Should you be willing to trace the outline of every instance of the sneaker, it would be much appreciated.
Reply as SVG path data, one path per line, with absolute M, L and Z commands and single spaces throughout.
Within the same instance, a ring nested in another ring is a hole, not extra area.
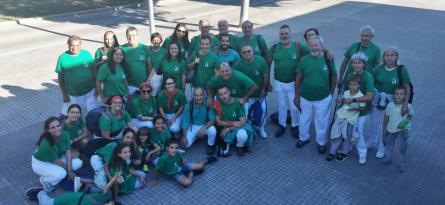
M 342 153 L 340 153 L 336 156 L 335 161 L 340 162 L 346 159 L 347 159 L 347 155 Z
M 218 157 L 221 157 L 226 158 L 231 156 L 230 149 L 228 148 L 230 148 L 228 144 L 226 147 L 226 148 L 219 146 L 218 147 Z
M 245 146 L 243 149 L 245 153 L 249 154 L 252 153 L 252 152 L 248 146 Z
M 49 193 L 53 191 L 54 191 L 55 187 L 55 185 L 54 187 L 51 183 L 47 182 L 43 182 L 40 178 L 39 180 L 42 186 L 44 191 Z
M 378 151 L 376 154 L 376 158 L 378 159 L 382 159 L 385 155 L 385 153 L 383 152 Z
M 80 189 L 82 185 L 80 181 L 80 177 L 74 177 L 74 192 L 78 192 Z
M 206 158 L 207 160 L 207 164 L 212 164 L 212 163 L 217 161 L 218 159 L 214 156 L 210 156 Z
M 275 133 L 275 137 L 279 138 L 280 137 L 284 134 L 285 130 L 285 127 L 284 127 L 280 125 L 278 125 L 278 127 Z
M 297 125 L 296 127 L 292 127 L 291 132 L 292 130 L 292 135 L 295 136 L 293 137 L 298 139 L 299 137 L 299 128 Z
M 296 147 L 298 148 L 302 148 L 310 141 L 308 140 L 304 141 L 300 140 L 296 143 Z
M 25 192 L 25 198 L 26 198 L 31 201 L 38 201 L 38 197 L 37 196 L 39 192 L 43 190 L 43 187 L 34 187 L 27 189 Z
M 317 150 L 319 154 L 325 154 L 326 152 L 326 145 L 317 145 Z
M 207 148 L 206 154 L 209 155 L 213 155 L 215 151 L 216 147 L 216 145 L 208 145 Z
M 357 162 L 361 165 L 367 164 L 366 163 L 366 157 L 364 156 L 359 156 L 359 161 Z
M 326 159 L 326 162 L 330 163 L 334 158 L 336 156 L 332 154 L 329 154 Z
M 264 128 L 260 128 L 259 132 L 260 130 L 260 136 L 264 139 L 265 139 L 269 136 L 268 135 L 265 130 Z
M 238 146 L 237 151 L 237 155 L 240 157 L 244 157 L 245 155 L 244 149 L 243 148 L 239 148 Z

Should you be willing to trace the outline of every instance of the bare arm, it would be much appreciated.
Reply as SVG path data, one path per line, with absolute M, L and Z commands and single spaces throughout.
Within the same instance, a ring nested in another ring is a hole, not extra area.
M 300 91 L 301 87 L 301 82 L 303 78 L 304 77 L 300 74 L 297 74 L 296 77 L 294 85 L 295 83 L 295 94 L 294 103 L 296 107 L 300 109 L 300 103 L 301 89 Z
M 342 62 L 340 69 L 339 84 L 340 85 L 341 85 L 346 69 L 350 59 L 345 57 Z
M 102 86 L 101 86 L 103 82 L 99 80 L 96 80 L 96 91 L 103 101 L 106 99 L 106 98 L 103 93 Z
M 63 102 L 69 102 L 70 100 L 69 96 L 66 90 L 65 83 L 65 81 L 63 71 L 61 72 L 63 73 L 58 73 L 58 76 L 59 86 L 61 90 L 63 97 Z

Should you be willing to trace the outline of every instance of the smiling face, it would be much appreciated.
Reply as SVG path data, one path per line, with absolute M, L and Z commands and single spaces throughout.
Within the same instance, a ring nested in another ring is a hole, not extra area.
M 309 38 L 309 43 L 311 51 L 311 55 L 316 56 L 321 55 L 323 48 L 321 43 L 320 40 L 312 38 L 310 40 Z
M 121 49 L 119 49 L 115 51 L 113 55 L 113 61 L 116 63 L 121 63 L 123 60 L 124 55 Z
M 225 51 L 226 50 L 230 47 L 230 37 L 228 36 L 222 36 L 221 39 L 220 44 L 220 48 Z
M 126 36 L 127 38 L 128 44 L 129 44 L 133 47 L 137 46 L 138 44 L 138 32 L 136 30 L 132 30 L 128 32 Z
M 153 38 L 151 42 L 152 42 L 152 46 L 155 48 L 160 48 L 162 41 L 159 37 L 154 37 L 156 38 Z
M 206 38 L 205 39 L 201 39 L 200 43 L 201 49 L 204 53 L 207 53 L 209 51 L 210 45 L 210 40 Z
M 405 90 L 403 89 L 398 88 L 394 90 L 394 100 L 396 104 L 402 104 L 405 98 Z
M 355 60 L 352 60 L 352 65 L 353 69 L 356 73 L 360 73 L 359 74 L 363 72 L 365 65 L 365 63 L 361 60 L 357 59 L 353 59 Z
M 171 143 L 167 148 L 167 153 L 171 156 L 173 156 L 177 154 L 179 147 L 178 149 L 178 144 L 176 143 Z
M 123 103 L 122 98 L 116 97 L 114 97 L 116 98 L 111 101 L 111 106 L 110 106 L 112 110 L 119 111 L 122 109 Z
M 208 21 L 204 20 L 199 24 L 199 30 L 201 31 L 201 35 L 208 35 L 210 30 L 210 25 Z
M 158 119 L 155 121 L 155 125 L 154 125 L 157 132 L 162 132 L 164 129 L 165 123 L 163 119 Z
M 55 137 L 59 137 L 61 135 L 62 131 L 62 126 L 60 122 L 57 120 L 55 120 L 50 123 L 49 124 L 47 132 L 51 134 L 51 136 Z
M 348 86 L 349 90 L 353 93 L 357 93 L 358 91 L 359 83 L 356 81 L 349 81 Z
M 393 51 L 386 51 L 384 54 L 383 59 L 386 66 L 390 66 L 391 67 L 395 65 L 396 65 L 398 59 L 398 55 Z
M 108 48 L 112 48 L 110 47 L 114 46 L 114 34 L 111 32 L 107 32 L 104 39 L 105 44 Z
M 368 31 L 363 31 L 362 33 L 361 31 L 360 38 L 361 42 L 361 46 L 365 48 L 369 47 L 370 44 L 373 37 L 373 35 Z
M 194 97 L 196 104 L 201 105 L 203 104 L 204 98 L 204 90 L 201 88 L 196 88 L 194 91 Z
M 219 34 L 227 34 L 229 33 L 228 28 L 228 22 L 226 20 L 222 20 L 218 22 L 218 26 Z
M 282 44 L 286 44 L 287 45 L 290 41 L 290 30 L 287 28 L 283 28 L 279 30 L 279 33 L 280 41 Z
M 131 158 L 131 150 L 129 146 L 127 146 L 123 148 L 118 154 L 119 157 L 125 161 L 130 160 Z
M 146 100 L 150 98 L 151 96 L 151 91 L 150 87 L 147 86 L 142 88 L 141 87 L 140 91 L 142 99 Z
M 67 114 L 68 115 L 68 119 L 73 122 L 77 122 L 80 118 L 81 114 L 81 111 L 78 109 L 80 108 L 74 107 L 70 109 Z
M 218 95 L 221 100 L 225 103 L 229 103 L 231 99 L 230 92 L 227 87 L 223 87 L 223 88 L 218 89 Z
M 176 33 L 177 38 L 180 39 L 186 35 L 186 28 L 181 26 L 179 27 L 178 28 L 175 33 Z
M 249 45 L 245 45 L 247 46 L 243 46 L 240 51 L 241 51 L 241 54 L 242 58 L 248 61 L 251 61 L 253 58 L 253 50 L 251 46 Z
M 232 70 L 228 64 L 227 65 L 221 66 L 220 71 L 220 76 L 225 80 L 229 80 L 231 76 L 232 72 Z
M 134 142 L 134 137 L 135 137 L 133 132 L 128 132 L 123 136 L 122 141 L 123 142 L 130 144 Z
M 251 22 L 247 21 L 243 23 L 242 26 L 242 30 L 243 34 L 247 37 L 251 37 L 253 33 L 253 26 Z
M 165 88 L 169 91 L 173 91 L 175 88 L 175 83 L 173 79 L 172 78 L 168 78 L 165 83 Z
M 71 55 L 78 55 L 80 53 L 80 49 L 81 43 L 79 40 L 73 40 L 68 43 L 68 50 Z
M 169 52 L 172 57 L 172 58 L 176 58 L 178 56 L 179 50 L 178 45 L 176 44 L 171 44 L 169 48 Z

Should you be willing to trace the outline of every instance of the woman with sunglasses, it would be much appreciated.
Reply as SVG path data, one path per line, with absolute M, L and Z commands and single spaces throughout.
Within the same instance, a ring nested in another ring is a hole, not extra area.
M 139 90 L 140 94 L 131 99 L 129 111 L 132 117 L 132 123 L 138 128 L 145 126 L 153 129 L 153 117 L 157 115 L 157 108 L 158 110 L 157 103 L 155 97 L 151 95 L 153 88 L 149 83 L 145 82 L 140 85 Z
M 160 33 L 156 32 L 151 35 L 151 40 L 152 46 L 148 46 L 148 52 L 151 57 L 152 68 L 154 68 L 150 74 L 148 78 L 148 80 L 152 86 L 152 90 L 151 95 L 156 96 L 159 91 L 160 90 L 161 90 L 162 79 L 162 75 L 158 75 L 154 70 L 156 70 L 159 68 L 162 61 L 166 56 L 167 54 L 167 49 L 161 47 L 161 43 L 163 42 L 162 36 Z
M 124 70 L 123 66 L 124 56 L 123 50 L 118 47 L 112 49 L 110 54 L 111 58 L 108 62 L 102 65 L 99 70 L 97 76 L 96 85 L 96 89 L 102 100 L 102 102 L 106 102 L 109 97 L 114 96 L 125 96 L 128 92 L 128 84 Z
M 173 42 L 177 43 L 179 45 L 181 56 L 184 60 L 185 59 L 185 55 L 187 50 L 188 50 L 190 42 L 188 36 L 189 32 L 185 24 L 181 23 L 178 23 L 175 28 L 172 34 L 168 37 L 167 37 L 162 45 L 162 48 L 167 49 L 168 49 L 169 45 Z
M 186 97 L 182 90 L 175 87 L 175 81 L 173 77 L 170 76 L 166 78 L 164 91 L 160 92 L 157 98 L 157 103 L 159 106 L 159 113 L 166 119 L 166 123 L 168 127 L 170 132 L 175 133 L 179 133 L 181 127 L 182 115 L 183 110 L 185 105 L 187 101 Z

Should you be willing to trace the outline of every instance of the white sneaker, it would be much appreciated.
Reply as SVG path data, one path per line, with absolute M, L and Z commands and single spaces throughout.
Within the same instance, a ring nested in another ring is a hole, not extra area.
M 267 139 L 268 135 L 264 129 L 265 128 L 261 128 L 260 131 L 260 136 L 265 139 L 266 137 Z
M 364 165 L 366 162 L 366 156 L 359 156 L 359 159 L 358 163 L 362 165 Z
M 78 192 L 80 189 L 82 185 L 80 181 L 80 177 L 74 177 L 74 192 Z
M 49 193 L 53 191 L 55 188 L 56 187 L 51 184 L 52 183 L 42 181 L 40 178 L 39 181 L 41 184 L 45 192 Z
M 379 150 L 376 154 L 376 158 L 381 159 L 384 157 L 385 153 L 383 152 L 379 152 Z

